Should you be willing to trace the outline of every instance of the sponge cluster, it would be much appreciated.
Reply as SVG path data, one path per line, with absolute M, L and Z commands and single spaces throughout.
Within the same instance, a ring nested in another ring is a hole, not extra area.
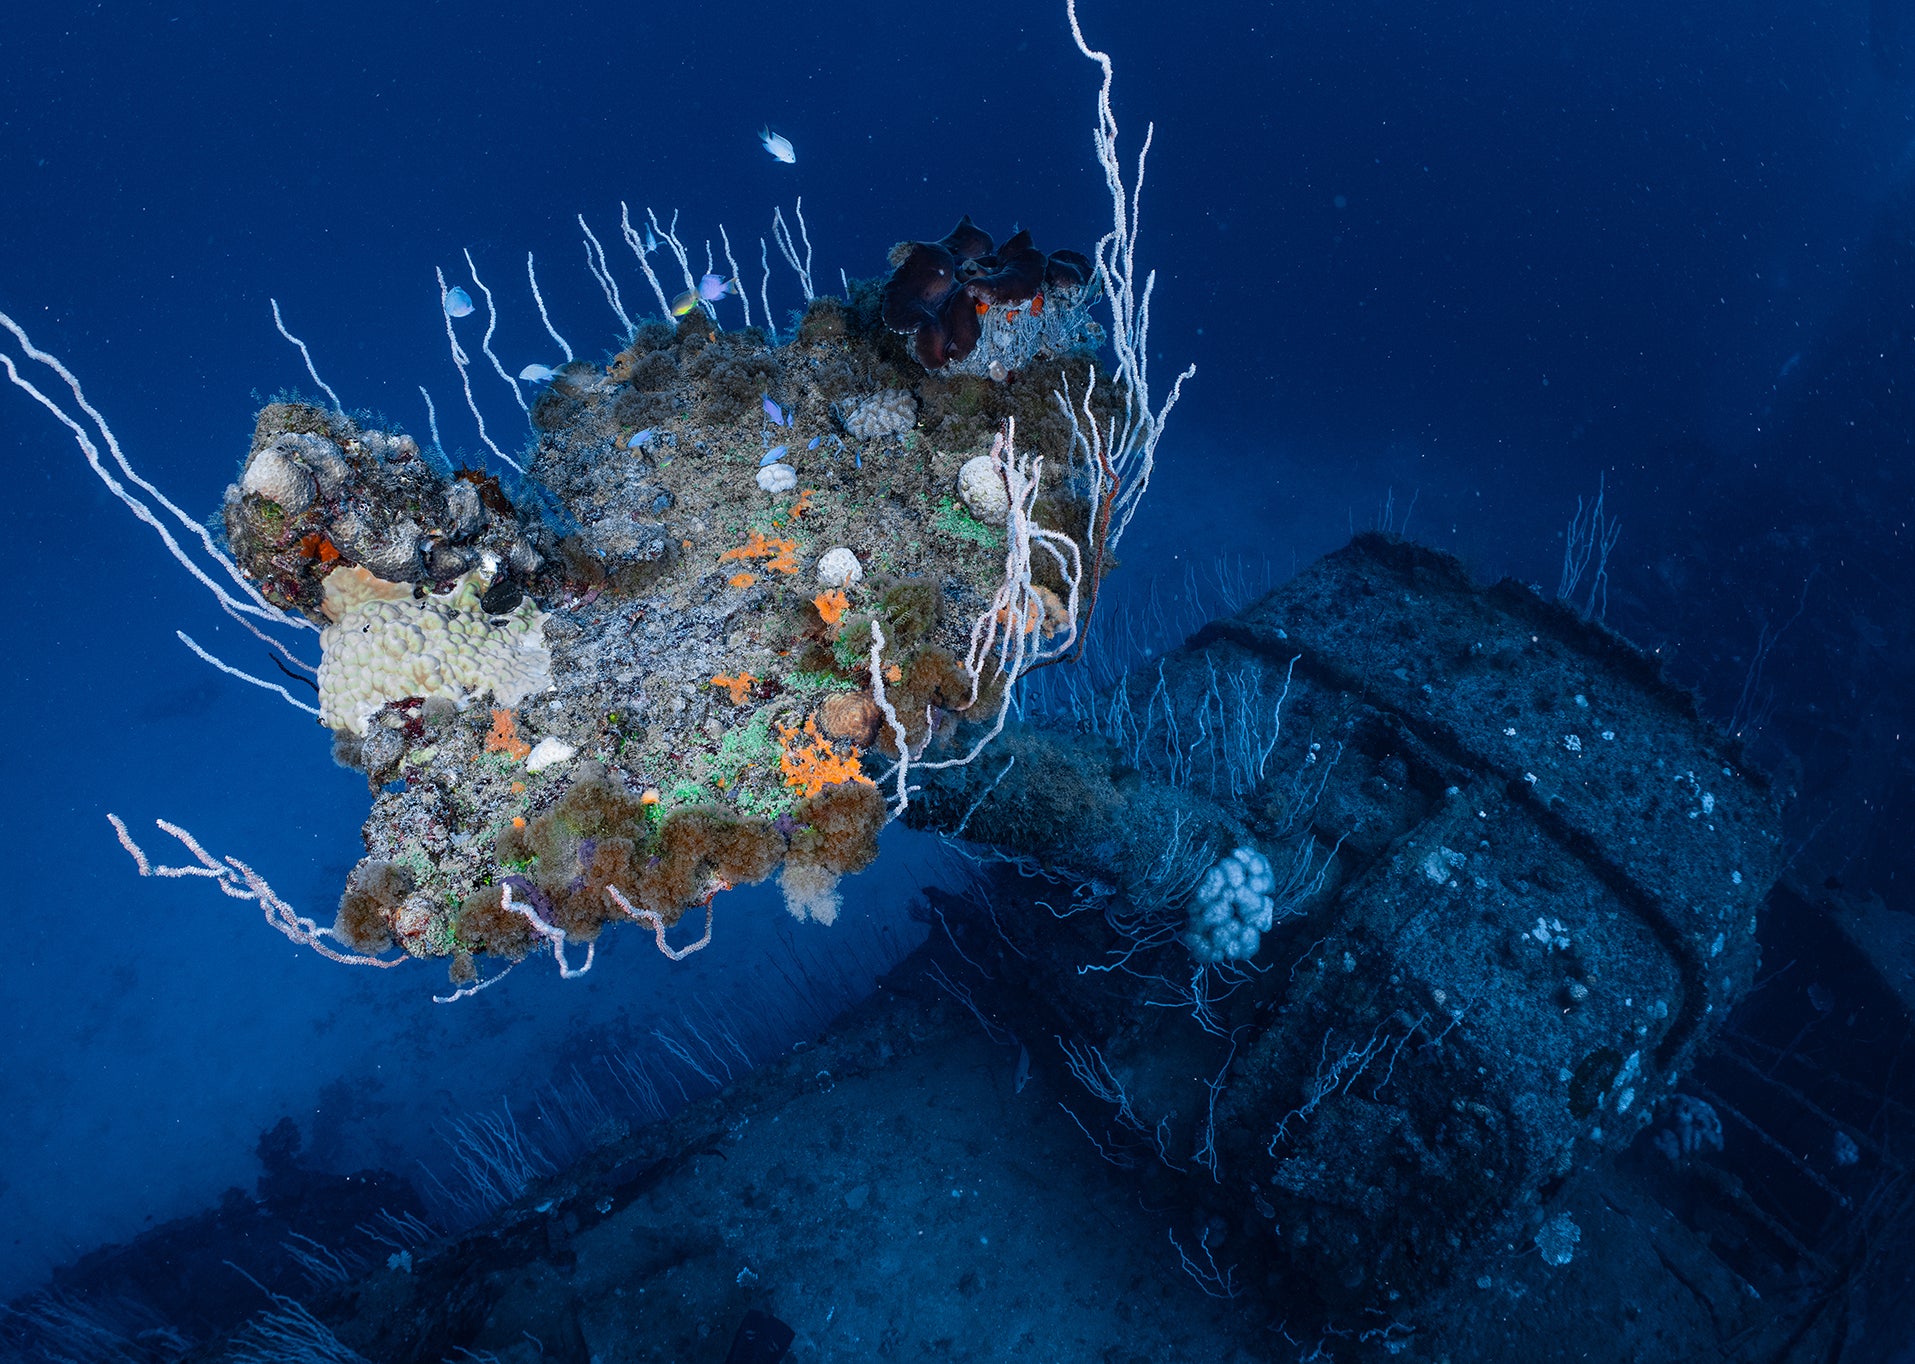
M 318 672 L 321 719 L 328 727 L 365 735 L 370 718 L 388 703 L 410 697 L 442 697 L 458 703 L 487 692 L 507 708 L 552 685 L 551 654 L 542 637 L 545 617 L 527 598 L 512 615 L 493 619 L 478 609 L 469 592 L 420 599 L 370 599 L 352 603 L 321 635 L 322 657 Z
M 1259 949 L 1261 933 L 1268 931 L 1273 923 L 1275 878 L 1268 859 L 1250 847 L 1239 847 L 1212 867 L 1198 887 L 1191 908 L 1185 941 L 1195 960 L 1206 963 L 1250 958 Z

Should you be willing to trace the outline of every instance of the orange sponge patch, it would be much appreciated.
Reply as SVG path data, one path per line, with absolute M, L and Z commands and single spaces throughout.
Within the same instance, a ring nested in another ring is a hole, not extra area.
M 523 760 L 529 755 L 532 747 L 517 734 L 513 712 L 509 709 L 493 709 L 491 713 L 493 722 L 491 730 L 486 737 L 484 746 L 486 752 L 502 752 L 516 760 Z
M 813 599 L 813 603 L 825 624 L 836 625 L 848 609 L 849 603 L 847 595 L 841 590 L 834 589 L 818 595 Z
M 758 679 L 753 675 L 743 671 L 735 676 L 719 675 L 712 677 L 711 684 L 728 691 L 731 700 L 734 705 L 743 705 L 748 697 L 752 686 Z
M 875 785 L 863 773 L 859 764 L 860 750 L 852 746 L 848 756 L 838 754 L 829 739 L 820 732 L 815 717 L 807 717 L 802 732 L 793 726 L 778 723 L 782 751 L 780 767 L 787 785 L 806 797 L 816 796 L 825 787 L 845 782 Z
M 795 574 L 800 570 L 796 556 L 797 541 L 789 539 L 768 539 L 761 531 L 753 531 L 746 544 L 723 552 L 719 556 L 720 562 L 739 560 L 765 559 L 767 568 L 788 575 Z

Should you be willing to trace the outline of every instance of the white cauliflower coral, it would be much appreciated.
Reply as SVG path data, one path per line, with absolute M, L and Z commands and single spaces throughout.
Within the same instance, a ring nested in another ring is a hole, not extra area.
M 1193 899 L 1185 942 L 1199 963 L 1249 959 L 1258 950 L 1262 934 L 1270 929 L 1273 923 L 1275 878 L 1267 858 L 1250 847 L 1240 847 L 1221 860 L 1206 874 Z
M 322 632 L 318 678 L 321 719 L 328 727 L 365 735 L 369 719 L 388 703 L 408 697 L 441 697 L 461 704 L 488 691 L 501 706 L 510 707 L 552 685 L 551 654 L 542 637 L 546 615 L 528 598 L 497 624 L 480 609 L 480 597 L 489 575 L 484 569 L 467 574 L 448 592 L 415 600 L 410 584 L 387 582 L 356 566 L 336 570 L 326 578 L 324 612 L 335 622 Z

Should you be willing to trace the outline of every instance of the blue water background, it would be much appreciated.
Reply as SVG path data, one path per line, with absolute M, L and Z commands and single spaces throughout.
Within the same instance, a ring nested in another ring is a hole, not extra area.
M 1496 573 L 1554 585 L 1564 521 L 1602 476 L 1626 527 L 1613 572 L 1625 617 L 1685 553 L 1703 562 L 1765 533 L 1800 480 L 1856 487 L 1907 450 L 1766 442 L 1764 427 L 1848 304 L 1862 247 L 1907 170 L 1911 98 L 1872 71 L 1860 5 L 1248 3 L 1086 4 L 1088 33 L 1114 55 L 1125 161 L 1155 120 L 1140 250 L 1158 273 L 1149 353 L 1159 391 L 1186 361 L 1198 365 L 1124 556 L 1134 582 L 1237 555 L 1288 570 L 1415 501 L 1408 531 Z M 985 2 L 964 6 L 67 5 L 16 7 L 0 40 L 0 303 L 75 370 L 141 470 L 197 515 L 213 510 L 245 451 L 257 398 L 311 382 L 271 325 L 271 295 L 345 401 L 424 434 L 419 383 L 432 389 L 449 445 L 478 448 L 447 354 L 432 267 L 460 276 L 465 247 L 502 298 L 498 350 L 509 368 L 557 359 L 525 292 L 524 253 L 534 251 L 555 323 L 587 355 L 611 348 L 617 325 L 583 266 L 578 213 L 598 230 L 634 313 L 650 298 L 615 230 L 619 202 L 682 212 L 696 243 L 727 225 L 757 302 L 757 238 L 802 194 L 821 287 L 880 270 L 894 240 L 943 234 L 966 211 L 1001 237 L 1021 223 L 1046 247 L 1090 248 L 1111 217 L 1090 144 L 1097 73 L 1073 50 L 1060 5 Z M 27 1286 L 57 1261 L 251 1183 L 258 1132 L 290 1112 L 328 1164 L 406 1163 L 431 1147 L 430 1121 L 528 1091 L 635 1022 L 755 988 L 724 957 L 783 917 L 774 894 L 726 896 L 715 946 L 693 971 L 672 968 L 627 933 L 585 980 L 562 984 L 545 962 L 458 1010 L 431 1005 L 439 971 L 352 972 L 296 948 L 204 884 L 139 881 L 103 818 L 176 819 L 324 920 L 355 857 L 366 795 L 305 718 L 196 662 L 173 631 L 258 668 L 258 652 L 103 489 L 62 429 L 11 388 L 0 388 L 0 566 L 13 610 L 5 631 L 5 986 L 0 999 L 0 1295 Z M 1724 644 L 1794 602 L 1810 564 L 1782 550 L 1719 637 L 1659 636 L 1679 675 L 1732 702 L 1742 663 Z M 922 847 L 854 885 L 844 922 L 800 930 L 814 950 L 901 916 Z M 473 380 L 496 429 L 523 431 L 504 385 L 476 367 Z M 755 136 L 766 122 L 796 144 L 796 166 L 773 162 Z M 800 300 L 774 249 L 773 298 L 782 311 Z

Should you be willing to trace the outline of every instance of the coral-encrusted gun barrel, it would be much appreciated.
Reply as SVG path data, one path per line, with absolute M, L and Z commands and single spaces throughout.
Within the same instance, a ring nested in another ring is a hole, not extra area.
M 878 829 L 909 798 L 916 761 L 976 748 L 999 720 L 1018 667 L 1071 645 L 1088 556 L 1076 539 L 1093 518 L 1076 436 L 1054 393 L 1091 391 L 1094 355 L 1032 349 L 1018 385 L 961 373 L 930 383 L 867 289 L 856 304 L 818 298 L 790 343 L 712 330 L 696 311 L 675 327 L 649 322 L 605 368 L 574 362 L 553 373 L 530 413 L 538 435 L 525 482 L 501 480 L 325 409 L 281 402 L 262 411 L 248 460 L 223 509 L 234 561 L 269 599 L 323 626 L 318 708 L 341 762 L 365 772 L 377 795 L 334 931 L 353 951 L 450 958 L 455 984 L 473 986 L 481 956 L 519 958 L 592 942 L 605 925 L 633 919 L 660 933 L 718 892 L 778 874 L 793 912 L 828 921 L 837 911 L 836 879 L 873 859 Z M 1115 402 L 1107 376 L 1082 418 L 1104 418 Z

